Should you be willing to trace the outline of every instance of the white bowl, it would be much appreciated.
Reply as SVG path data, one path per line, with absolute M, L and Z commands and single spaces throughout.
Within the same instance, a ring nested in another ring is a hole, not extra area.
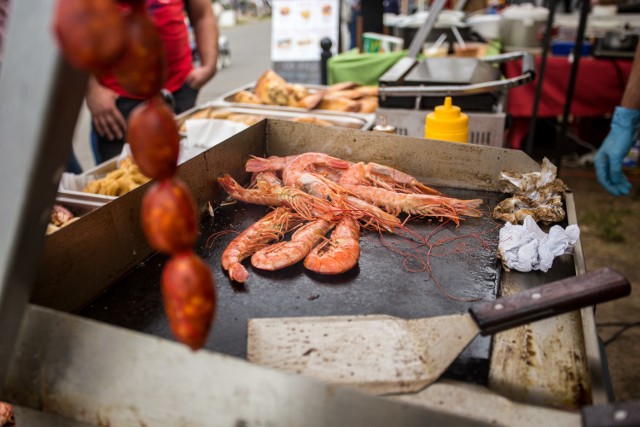
M 491 40 L 500 38 L 500 33 L 502 17 L 499 15 L 493 14 L 491 15 L 479 15 L 473 16 L 467 19 L 467 24 L 476 32 L 486 39 Z

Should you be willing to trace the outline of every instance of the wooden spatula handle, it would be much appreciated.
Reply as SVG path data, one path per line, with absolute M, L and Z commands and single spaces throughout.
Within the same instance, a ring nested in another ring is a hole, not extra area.
M 537 320 L 550 317 L 577 309 L 629 295 L 631 287 L 627 279 L 620 274 L 608 268 L 602 268 L 583 275 L 572 277 L 547 284 L 490 302 L 475 305 L 470 310 L 483 335 L 491 334 Z
M 581 409 L 582 417 L 582 425 L 585 427 L 613 427 L 611 426 L 623 427 L 640 426 L 640 401 L 628 401 L 626 402 L 616 402 L 609 404 L 585 407 Z

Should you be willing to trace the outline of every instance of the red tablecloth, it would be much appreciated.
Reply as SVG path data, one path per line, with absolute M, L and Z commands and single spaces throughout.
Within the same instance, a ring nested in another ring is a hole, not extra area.
M 597 59 L 588 57 L 581 59 L 578 71 L 571 111 L 572 115 L 578 117 L 588 117 L 603 116 L 612 113 L 615 107 L 619 104 L 632 67 L 632 61 L 624 59 Z M 553 117 L 562 116 L 565 104 L 571 64 L 566 57 L 548 57 L 542 93 L 538 109 L 538 117 Z M 520 148 L 521 142 L 528 131 L 537 82 L 536 81 L 509 91 L 507 111 L 513 116 L 513 126 L 509 133 L 509 145 L 513 148 Z M 520 74 L 521 66 L 518 61 L 504 63 L 504 72 L 507 77 L 513 77 Z M 541 57 L 537 56 L 536 61 L 536 67 L 539 71 Z

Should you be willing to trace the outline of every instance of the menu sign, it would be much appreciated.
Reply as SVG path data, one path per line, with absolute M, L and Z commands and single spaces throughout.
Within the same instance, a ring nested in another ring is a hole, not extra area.
M 321 53 L 320 41 L 327 36 L 332 42 L 332 55 L 337 54 L 339 25 L 339 0 L 274 0 L 272 10 L 271 57 L 275 71 L 284 70 L 283 78 L 288 79 L 286 72 L 295 70 L 296 81 L 306 83 L 319 83 L 319 65 Z M 303 77 L 306 72 L 312 73 L 307 80 Z

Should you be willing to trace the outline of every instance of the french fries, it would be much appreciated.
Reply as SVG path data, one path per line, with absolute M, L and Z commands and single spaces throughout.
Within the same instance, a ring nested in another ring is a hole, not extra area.
M 138 167 L 129 157 L 120 163 L 119 168 L 107 174 L 104 178 L 90 181 L 83 190 L 83 192 L 119 197 L 151 180 L 140 172 Z

